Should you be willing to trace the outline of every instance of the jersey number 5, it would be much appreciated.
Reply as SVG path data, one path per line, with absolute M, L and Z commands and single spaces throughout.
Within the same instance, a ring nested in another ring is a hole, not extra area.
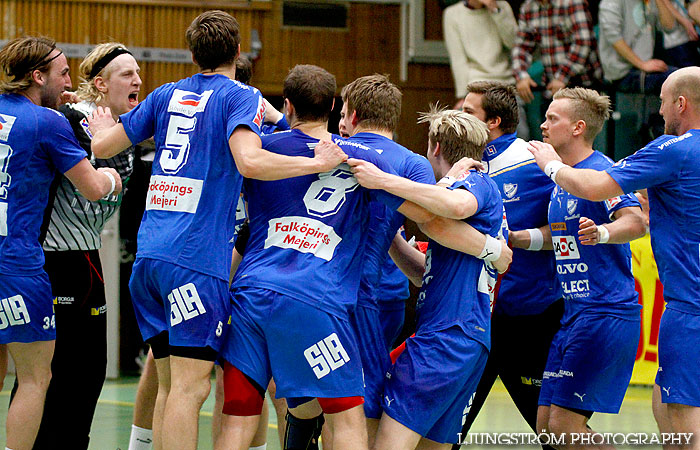
M 159 160 L 162 170 L 166 173 L 171 174 L 175 174 L 186 164 L 190 146 L 190 141 L 189 134 L 194 130 L 196 123 L 196 118 L 190 118 L 177 115 L 171 115 L 169 121 L 164 147 Z

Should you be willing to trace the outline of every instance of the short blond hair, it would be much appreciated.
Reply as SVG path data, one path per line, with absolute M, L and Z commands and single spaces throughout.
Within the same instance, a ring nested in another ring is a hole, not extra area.
M 93 48 L 83 60 L 80 65 L 78 72 L 80 83 L 76 91 L 76 95 L 82 100 L 98 103 L 104 99 L 104 94 L 99 91 L 95 86 L 94 81 L 97 76 L 101 76 L 105 80 L 109 78 L 114 67 L 108 64 L 99 72 L 95 76 L 90 77 L 93 67 L 107 54 L 118 48 L 129 51 L 126 46 L 120 43 L 114 42 L 100 44 Z
M 586 124 L 586 129 L 583 136 L 587 142 L 592 143 L 601 130 L 604 124 L 610 117 L 611 110 L 610 105 L 610 99 L 607 95 L 603 95 L 594 90 L 580 87 L 573 88 L 564 88 L 556 92 L 553 97 L 554 100 L 565 99 L 570 100 L 570 106 L 568 109 L 571 121 L 583 120 Z
M 473 115 L 457 110 L 441 109 L 435 104 L 429 112 L 419 114 L 418 123 L 429 123 L 429 138 L 431 149 L 439 142 L 443 157 L 451 166 L 464 157 L 468 157 L 480 161 L 483 156 L 484 148 L 489 138 L 488 129 L 485 124 Z

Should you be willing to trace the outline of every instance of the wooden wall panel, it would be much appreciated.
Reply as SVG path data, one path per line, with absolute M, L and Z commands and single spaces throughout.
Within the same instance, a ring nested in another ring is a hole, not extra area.
M 400 9 L 399 5 L 348 3 L 348 28 L 339 30 L 282 27 L 282 0 L 268 2 L 157 0 L 0 0 L 0 39 L 9 39 L 24 34 L 43 34 L 62 42 L 82 44 L 94 44 L 111 40 L 123 42 L 128 46 L 185 49 L 184 31 L 195 16 L 211 7 L 225 9 L 237 18 L 242 28 L 242 51 L 250 51 L 251 30 L 256 29 L 263 44 L 260 57 L 255 64 L 252 83 L 268 95 L 280 95 L 287 71 L 296 64 L 318 64 L 336 75 L 339 88 L 358 77 L 378 72 L 388 74 L 404 91 L 403 110 L 398 132 L 400 142 L 413 150 L 424 153 L 428 129 L 415 125 L 417 111 L 425 111 L 435 100 L 447 105 L 453 104 L 451 76 L 448 66 L 410 64 L 407 83 L 399 83 L 400 63 Z M 142 98 L 159 85 L 191 75 L 198 70 L 193 64 L 141 62 L 144 83 Z M 80 60 L 69 59 L 72 73 L 76 74 Z M 77 87 L 78 79 L 74 74 L 72 83 Z

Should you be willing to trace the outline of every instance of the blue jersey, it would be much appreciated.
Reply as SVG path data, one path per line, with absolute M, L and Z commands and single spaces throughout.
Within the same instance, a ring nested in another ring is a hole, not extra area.
M 454 325 L 460 325 L 468 335 L 490 349 L 490 321 L 492 296 L 497 273 L 491 265 L 475 257 L 443 246 L 430 239 L 426 255 L 426 264 L 421 291 L 416 305 L 417 321 L 417 328 L 420 332 L 442 330 Z M 500 235 L 503 218 L 503 209 L 501 197 L 497 187 L 487 174 L 471 171 L 464 180 L 455 182 L 449 189 L 466 189 L 476 197 L 478 204 L 477 213 L 463 220 L 480 232 L 496 237 Z
M 603 202 L 594 202 L 575 197 L 557 186 L 553 191 L 549 208 L 549 219 L 557 266 L 558 276 L 566 302 L 562 324 L 567 325 L 582 312 L 618 314 L 625 317 L 636 314 L 640 309 L 637 295 L 634 289 L 634 280 L 631 269 L 631 253 L 629 244 L 613 244 L 581 245 L 578 236 L 580 217 L 587 217 L 599 225 L 611 223 L 615 212 L 624 207 L 640 207 L 639 201 L 631 194 L 612 198 Z M 604 170 L 612 166 L 612 160 L 597 151 L 573 167 L 600 170 Z
M 236 212 L 242 181 L 229 148 L 228 139 L 237 127 L 246 126 L 258 134 L 264 115 L 263 98 L 257 90 L 221 75 L 198 75 L 159 87 L 134 109 L 121 117 L 125 130 L 132 143 L 138 143 L 154 135 L 156 148 L 145 211 L 138 234 L 138 257 L 167 261 L 212 276 L 228 280 L 231 258 Z
M 554 185 L 548 177 L 538 168 L 532 155 L 527 149 L 527 143 L 513 133 L 501 136 L 488 144 L 484 153 L 484 161 L 487 166 L 489 174 L 496 184 L 502 196 L 510 230 L 522 230 L 540 227 L 547 224 L 547 208 Z M 496 312 L 513 316 L 539 314 L 562 295 L 556 277 L 554 253 L 550 251 L 530 251 L 514 247 L 512 263 L 508 271 L 501 279 L 498 295 L 494 307 Z
M 606 171 L 617 182 L 624 192 L 631 192 L 637 189 L 648 188 L 650 216 L 651 243 L 658 266 L 660 279 L 664 286 L 664 298 L 668 303 L 666 307 L 700 316 L 700 130 L 694 129 L 680 136 L 661 136 L 634 154 L 622 160 Z
M 381 275 L 374 295 L 379 303 L 403 303 L 410 295 L 408 278 L 403 273 L 396 265 L 387 253 L 385 260 L 381 265 Z
M 250 224 L 250 236 L 244 257 L 236 273 L 232 288 L 254 287 L 266 289 L 287 295 L 342 318 L 347 318 L 349 312 L 356 304 L 369 217 L 369 203 L 371 199 L 381 199 L 395 209 L 404 201 L 380 190 L 370 191 L 360 187 L 346 163 L 328 172 L 275 181 L 244 180 Z M 293 130 L 263 136 L 263 147 L 272 152 L 293 156 L 313 157 L 313 150 L 318 140 L 297 130 Z M 386 171 L 392 172 L 378 152 L 361 144 L 340 139 L 337 143 L 349 157 L 370 161 Z
M 371 209 L 370 222 L 363 264 L 358 303 L 363 306 L 377 308 L 378 290 L 382 275 L 383 265 L 388 255 L 388 251 L 398 229 L 405 222 L 405 217 L 401 214 L 388 208 L 383 202 L 372 202 Z M 435 184 L 435 177 L 431 166 L 426 158 L 409 150 L 390 139 L 378 134 L 365 132 L 353 135 L 348 141 L 358 142 L 381 152 L 382 159 L 388 163 L 397 175 L 419 183 Z M 343 142 L 343 138 L 338 138 L 335 143 Z
M 44 256 L 39 240 L 40 229 L 49 194 L 49 188 L 57 172 L 64 173 L 86 158 L 87 154 L 80 146 L 67 119 L 57 111 L 35 105 L 26 96 L 15 94 L 0 95 L 0 273 L 9 275 L 32 276 L 43 272 Z

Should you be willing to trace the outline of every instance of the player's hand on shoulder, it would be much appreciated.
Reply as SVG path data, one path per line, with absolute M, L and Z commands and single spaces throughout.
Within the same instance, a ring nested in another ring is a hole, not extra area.
M 112 193 L 114 195 L 119 194 L 122 190 L 122 180 L 120 175 L 115 169 L 107 167 L 102 167 L 97 169 L 98 172 L 109 173 L 114 177 L 115 183 L 115 187 Z
M 320 168 L 319 172 L 325 172 L 331 170 L 347 160 L 348 157 L 337 144 L 333 143 L 333 142 L 321 140 L 314 148 L 314 157 L 320 164 Z
M 359 159 L 349 158 L 347 162 L 351 167 L 353 173 L 359 184 L 368 189 L 382 189 L 385 178 L 387 174 L 381 170 L 371 162 Z
M 581 217 L 579 220 L 579 232 L 578 230 L 579 240 L 582 245 L 595 245 L 599 243 L 600 238 L 599 231 L 596 224 L 593 220 L 586 217 Z
M 458 180 L 464 179 L 469 171 L 473 169 L 484 171 L 485 167 L 482 162 L 473 159 L 468 157 L 464 157 L 454 164 L 445 176 L 452 177 Z
M 513 252 L 505 240 L 501 239 L 500 241 L 502 246 L 501 255 L 497 260 L 492 262 L 492 264 L 496 270 L 500 273 L 505 273 L 508 269 L 512 261 Z
M 548 163 L 555 160 L 557 161 L 561 161 L 561 159 L 554 149 L 552 145 L 539 141 L 533 140 L 528 142 L 527 148 L 533 155 L 538 166 L 543 170 Z
M 90 133 L 94 136 L 98 132 L 102 130 L 110 128 L 116 124 L 116 122 L 112 116 L 111 111 L 109 107 L 105 107 L 105 108 L 98 106 L 92 113 L 88 118 L 89 129 Z

